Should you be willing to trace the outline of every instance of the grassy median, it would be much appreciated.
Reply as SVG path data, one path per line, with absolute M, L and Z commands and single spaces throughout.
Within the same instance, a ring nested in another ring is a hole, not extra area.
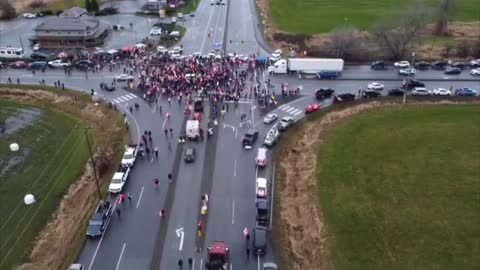
M 393 109 L 379 109 L 353 116 L 349 119 L 341 122 L 329 132 L 319 151 L 317 171 L 320 203 L 324 216 L 334 268 L 338 270 L 347 269 L 479 269 L 480 263 L 478 239 L 480 235 L 480 205 L 479 201 L 480 179 L 480 107 L 476 105 L 439 105 L 435 106 L 410 106 Z
M 414 0 L 405 1 L 391 0 L 340 0 L 336 1 L 322 0 L 311 1 L 303 0 L 296 1 L 284 0 L 272 0 L 270 3 L 270 8 L 274 23 L 280 30 L 293 33 L 314 34 L 328 32 L 339 26 L 346 25 L 353 26 L 361 30 L 368 30 L 382 19 L 388 16 L 397 9 L 401 9 L 406 7 L 411 4 Z M 459 1 L 455 1 L 456 8 L 453 16 L 453 20 L 458 21 L 476 21 L 480 20 L 480 5 L 478 0 L 463 0 Z M 432 8 L 437 7 L 441 0 L 427 0 L 426 2 L 432 6 Z

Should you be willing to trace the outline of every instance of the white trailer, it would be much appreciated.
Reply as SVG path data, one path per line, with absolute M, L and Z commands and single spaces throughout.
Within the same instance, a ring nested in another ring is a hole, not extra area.
M 197 140 L 200 136 L 200 122 L 197 120 L 187 120 L 186 125 L 186 137 L 191 140 Z
M 336 77 L 343 71 L 344 61 L 343 59 L 314 58 L 290 58 L 288 59 L 282 59 L 277 61 L 272 65 L 268 67 L 268 72 L 271 74 L 284 74 L 289 73 L 310 74 L 314 74 L 318 75 L 322 73 L 331 77 Z

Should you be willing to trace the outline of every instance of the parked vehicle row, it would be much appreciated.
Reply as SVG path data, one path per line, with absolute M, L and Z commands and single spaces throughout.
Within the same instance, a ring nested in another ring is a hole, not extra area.
M 412 66 L 409 61 L 399 61 L 393 63 L 393 67 L 398 69 L 399 75 L 407 76 L 411 76 L 415 75 L 417 70 L 421 70 L 422 71 L 430 69 L 444 71 L 445 74 L 450 75 L 457 75 L 462 73 L 462 71 L 468 68 L 472 68 L 471 69 L 470 75 L 480 75 L 480 59 L 471 60 L 470 63 L 461 62 L 441 61 L 437 61 L 430 63 L 424 61 L 420 61 L 416 62 Z M 371 63 L 371 69 L 376 70 L 387 70 L 389 66 L 386 62 L 379 60 Z

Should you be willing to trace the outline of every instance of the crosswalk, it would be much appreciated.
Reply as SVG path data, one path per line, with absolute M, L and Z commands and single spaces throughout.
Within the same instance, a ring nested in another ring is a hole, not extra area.
M 303 110 L 286 104 L 284 104 L 278 107 L 279 109 L 288 113 L 292 115 L 296 116 L 303 112 Z
M 114 100 L 111 101 L 115 104 L 119 104 L 125 102 L 126 102 L 133 99 L 138 98 L 136 95 L 130 93 L 125 95 L 112 99 Z

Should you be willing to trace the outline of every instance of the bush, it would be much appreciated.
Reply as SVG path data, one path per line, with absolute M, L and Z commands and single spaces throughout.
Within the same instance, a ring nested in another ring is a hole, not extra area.
M 28 7 L 32 9 L 37 9 L 46 7 L 46 3 L 42 0 L 35 0 L 29 4 Z
M 102 11 L 106 13 L 106 14 L 111 15 L 118 14 L 118 9 L 114 7 L 107 7 L 101 10 Z
M 471 44 L 470 44 L 465 41 L 459 43 L 456 49 L 457 56 L 461 57 L 462 58 L 466 58 L 470 53 Z
M 62 12 L 63 14 L 63 10 L 58 10 L 60 11 L 56 11 L 56 16 L 59 16 Z
M 0 19 L 12 19 L 16 17 L 16 11 L 15 9 L 8 0 L 0 0 Z

